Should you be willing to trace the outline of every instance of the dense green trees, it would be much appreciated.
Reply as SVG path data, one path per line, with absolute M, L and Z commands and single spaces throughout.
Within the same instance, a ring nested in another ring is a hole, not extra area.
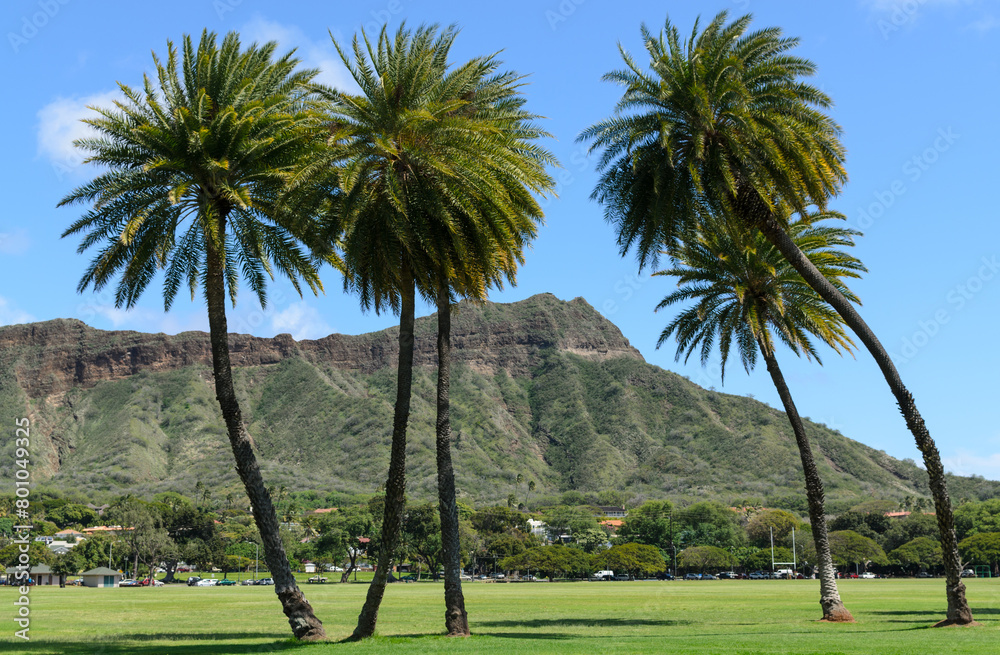
M 710 545 L 694 546 L 686 548 L 678 554 L 678 563 L 680 567 L 688 569 L 692 571 L 701 572 L 723 569 L 729 569 L 737 565 L 736 557 L 729 551 L 719 547 Z
M 597 569 L 607 569 L 637 577 L 644 577 L 665 571 L 666 565 L 665 561 L 659 550 L 655 546 L 632 543 L 626 543 L 614 546 L 595 555 L 592 559 L 593 567 Z
M 84 505 L 69 503 L 46 512 L 46 517 L 60 528 L 65 528 L 73 526 L 89 527 L 97 522 L 98 518 L 97 513 Z
M 501 560 L 500 565 L 504 570 L 518 570 L 524 573 L 536 573 L 543 577 L 547 577 L 553 580 L 557 577 L 586 577 L 594 568 L 591 557 L 582 550 L 558 544 L 529 549 L 518 555 Z
M 971 564 L 990 565 L 994 576 L 1000 576 L 1000 532 L 980 532 L 965 538 L 958 544 L 965 559 Z
M 747 538 L 739 523 L 736 513 L 722 504 L 711 501 L 692 503 L 691 505 L 675 513 L 676 527 L 676 540 L 678 544 L 710 545 L 726 549 L 742 546 Z
M 782 510 L 772 509 L 760 512 L 754 515 L 747 525 L 747 533 L 749 541 L 760 548 L 771 546 L 772 535 L 775 543 L 781 544 L 788 540 L 793 529 L 802 530 L 802 525 L 798 518 L 789 512 Z
M 916 538 L 904 544 L 889 552 L 887 556 L 890 562 L 901 565 L 909 571 L 914 573 L 922 569 L 937 568 L 943 565 L 941 546 L 938 540 L 928 536 Z
M 830 547 L 834 562 L 839 567 L 846 567 L 859 564 L 863 569 L 870 564 L 883 565 L 888 564 L 888 559 L 883 549 L 875 541 L 850 530 L 829 532 Z

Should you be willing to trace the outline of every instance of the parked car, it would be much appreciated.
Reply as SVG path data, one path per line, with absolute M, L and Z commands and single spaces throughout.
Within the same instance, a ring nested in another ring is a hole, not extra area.
M 961 576 L 963 578 L 972 578 L 976 577 L 976 572 L 972 569 L 966 569 L 962 571 Z
M 140 586 L 148 586 L 161 587 L 165 585 L 163 581 L 150 578 L 146 578 L 139 582 Z
M 233 580 L 229 579 L 223 579 L 218 581 L 216 586 L 236 586 L 237 582 Z
M 865 572 L 860 574 L 860 578 L 865 579 L 874 579 L 878 576 L 873 572 Z
M 199 579 L 195 584 L 195 586 L 201 587 L 216 586 L 218 581 L 215 579 Z
M 664 580 L 669 581 L 675 579 L 673 574 L 669 572 L 662 572 L 657 575 L 658 580 Z
M 716 576 L 710 573 L 706 573 L 701 575 L 701 580 L 714 580 L 718 579 Z
M 926 571 L 921 571 L 915 576 L 918 578 L 933 578 L 934 576 L 930 573 Z
M 739 575 L 734 572 L 730 571 L 724 571 L 717 574 L 717 579 L 739 579 Z
M 684 575 L 684 580 L 698 580 L 702 579 L 702 574 L 698 573 L 688 573 Z
M 460 576 L 460 580 L 463 581 L 472 581 L 473 577 L 472 576 L 465 573 L 461 573 Z
M 497 580 L 504 580 L 506 576 L 505 575 L 504 573 L 494 573 L 490 575 L 490 577 Z
M 615 576 L 614 575 L 614 580 L 619 581 L 629 581 L 632 579 L 631 576 L 624 574 L 619 574 Z
M 272 578 L 262 578 L 264 579 L 260 579 L 257 583 L 258 585 L 273 586 L 274 582 Z
M 192 576 L 187 579 L 187 585 L 190 586 L 195 586 L 202 578 L 198 576 Z
M 124 579 L 119 582 L 119 587 L 130 587 L 139 586 L 139 581 L 132 579 Z
M 766 572 L 762 571 L 755 571 L 749 574 L 749 579 L 754 580 L 761 580 L 770 578 L 770 574 Z
M 256 581 L 252 579 L 243 579 L 240 584 L 243 586 L 251 586 L 256 584 Z
M 307 579 L 307 583 L 318 584 L 326 583 L 329 580 L 325 577 L 321 576 L 313 576 Z

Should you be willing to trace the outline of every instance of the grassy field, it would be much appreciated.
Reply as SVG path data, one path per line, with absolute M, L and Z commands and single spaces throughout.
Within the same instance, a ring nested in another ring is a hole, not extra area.
M 0 637 L 0 652 L 42 654 L 219 654 L 294 651 L 303 655 L 383 653 L 714 653 L 919 654 L 996 652 L 1000 643 L 1000 580 L 968 580 L 969 598 L 981 627 L 930 629 L 943 615 L 944 597 L 943 580 L 842 580 L 841 594 L 858 621 L 852 625 L 819 624 L 817 581 L 767 581 L 467 584 L 465 589 L 474 637 L 460 640 L 442 638 L 443 616 L 442 586 L 438 583 L 398 584 L 389 587 L 380 617 L 380 636 L 365 643 L 293 644 L 272 587 L 191 588 L 186 587 L 104 589 L 41 587 L 31 591 L 31 642 L 13 639 L 14 623 L 6 617 Z M 310 585 L 305 591 L 334 641 L 349 635 L 368 586 L 361 584 Z M 0 588 L 3 616 L 12 617 L 16 589 Z

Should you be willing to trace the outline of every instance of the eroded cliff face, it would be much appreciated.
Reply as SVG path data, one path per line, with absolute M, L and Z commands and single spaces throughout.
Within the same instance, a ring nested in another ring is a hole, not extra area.
M 75 386 L 91 387 L 99 382 L 124 378 L 145 371 L 168 371 L 194 365 L 211 365 L 211 348 L 207 332 L 189 332 L 173 335 L 97 330 L 76 319 L 59 319 L 40 323 L 0 327 L 0 365 L 14 374 L 17 383 L 31 399 L 59 396 Z M 492 374 L 502 369 L 514 377 L 528 375 L 543 350 L 552 349 L 571 352 L 597 361 L 621 356 L 643 359 L 616 327 L 581 298 L 566 303 L 547 293 L 509 304 L 461 302 L 454 311 L 452 323 L 453 357 L 480 373 Z M 229 343 L 233 366 L 244 367 L 276 364 L 294 356 L 340 369 L 368 373 L 395 365 L 398 348 L 396 327 L 384 331 L 354 336 L 335 334 L 316 340 L 295 341 L 288 333 L 266 338 L 230 333 Z M 426 367 L 436 367 L 436 316 L 417 319 L 415 364 Z

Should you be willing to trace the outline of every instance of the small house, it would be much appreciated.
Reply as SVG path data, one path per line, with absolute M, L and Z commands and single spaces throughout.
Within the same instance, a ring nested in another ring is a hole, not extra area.
M 49 566 L 44 564 L 40 564 L 30 568 L 29 572 L 31 580 L 37 585 L 58 585 L 59 581 L 58 576 L 54 574 Z M 5 570 L 9 580 L 14 580 L 13 576 L 19 570 L 15 567 L 10 567 Z
M 98 567 L 82 573 L 83 585 L 89 587 L 118 587 L 122 574 L 107 567 Z

